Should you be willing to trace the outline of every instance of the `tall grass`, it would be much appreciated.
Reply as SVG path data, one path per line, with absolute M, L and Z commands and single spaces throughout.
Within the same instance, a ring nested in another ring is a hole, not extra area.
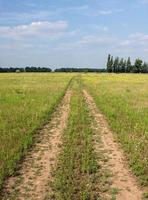
M 37 128 L 41 127 L 45 121 L 47 121 L 51 113 L 60 100 L 64 94 L 68 84 L 71 79 L 73 75 L 67 74 L 62 75 L 57 73 L 56 74 L 32 73 L 27 74 L 23 73 L 24 74 L 0 74 L 0 189 L 3 182 L 4 177 L 13 173 L 16 163 L 21 157 L 25 152 L 29 145 L 32 144 L 33 134 Z
M 138 75 L 128 74 L 121 75 L 111 74 L 104 74 L 98 75 L 96 74 L 92 75 L 83 75 L 83 80 L 85 86 L 93 97 L 98 107 L 105 115 L 111 127 L 116 134 L 117 137 L 122 144 L 128 158 L 129 164 L 132 168 L 134 173 L 138 176 L 140 181 L 142 185 L 148 185 L 148 76 L 139 74 Z

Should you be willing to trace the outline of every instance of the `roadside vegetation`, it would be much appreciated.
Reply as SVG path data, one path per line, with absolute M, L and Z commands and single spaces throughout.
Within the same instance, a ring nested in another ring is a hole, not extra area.
M 9 175 L 13 174 L 16 164 L 25 153 L 28 147 L 32 144 L 33 140 L 33 135 L 38 128 L 41 128 L 44 123 L 49 119 L 50 115 L 53 111 L 63 96 L 73 75 L 65 74 L 62 76 L 57 73 L 55 74 L 35 74 L 32 73 L 28 74 L 0 74 L 0 188 L 1 188 L 4 178 Z
M 135 175 L 139 178 L 141 185 L 148 186 L 148 153 L 147 149 L 148 145 L 148 92 L 148 75 L 127 75 L 129 74 L 123 75 L 109 74 L 95 75 L 89 74 L 87 75 L 83 75 L 83 80 L 85 86 L 93 97 L 98 107 L 101 111 L 106 117 L 109 123 L 117 138 L 121 143 L 125 151 L 130 165 Z

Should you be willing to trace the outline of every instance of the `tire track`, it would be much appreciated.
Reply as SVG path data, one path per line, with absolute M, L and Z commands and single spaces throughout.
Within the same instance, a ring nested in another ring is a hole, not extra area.
M 4 189 L 3 196 L 1 199 L 6 200 L 4 199 L 11 200 L 15 199 L 20 200 L 41 200 L 45 199 L 46 195 L 50 190 L 49 184 L 52 180 L 52 171 L 54 166 L 56 166 L 57 160 L 58 155 L 60 151 L 61 141 L 61 137 L 67 124 L 70 108 L 70 101 L 72 92 L 68 89 L 62 101 L 56 110 L 51 117 L 51 121 L 46 125 L 44 127 L 37 136 L 36 141 L 31 151 L 28 153 L 20 167 L 20 170 L 17 172 L 19 176 L 11 177 L 9 178 Z
M 108 159 L 107 163 L 104 165 L 108 165 L 107 166 L 103 166 L 103 164 L 102 163 L 102 167 L 107 167 L 112 173 L 113 175 L 111 179 L 112 185 L 111 187 L 115 188 L 119 191 L 116 195 L 116 199 L 119 200 L 141 200 L 142 198 L 142 191 L 138 186 L 136 180 L 136 179 L 132 174 L 127 165 L 126 160 L 123 154 L 122 149 L 120 149 L 118 143 L 116 142 L 112 132 L 111 131 L 106 121 L 101 113 L 99 112 L 93 99 L 88 93 L 85 89 L 83 92 L 87 102 L 88 106 L 96 124 L 98 127 L 100 133 L 101 131 L 101 136 L 102 144 L 101 151 L 105 152 L 105 155 Z M 110 199 L 110 197 L 107 198 Z

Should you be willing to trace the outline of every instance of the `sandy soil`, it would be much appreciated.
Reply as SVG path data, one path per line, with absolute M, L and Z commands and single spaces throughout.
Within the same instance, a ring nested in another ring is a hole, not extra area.
M 17 173 L 19 175 L 9 178 L 4 189 L 3 195 L 2 199 L 6 199 L 13 200 L 13 199 L 20 200 L 42 200 L 46 198 L 47 191 L 50 192 L 50 183 L 52 180 L 52 170 L 55 165 L 56 167 L 57 158 L 60 151 L 61 143 L 61 137 L 63 132 L 66 127 L 67 122 L 70 108 L 71 91 L 68 90 L 63 99 L 61 103 L 53 114 L 50 121 L 45 126 L 40 132 L 33 147 L 24 160 L 21 164 L 20 169 Z
M 132 174 L 132 173 L 128 167 L 124 154 L 118 143 L 116 142 L 112 132 L 109 127 L 104 117 L 98 109 L 93 99 L 88 93 L 85 89 L 84 91 L 84 95 L 88 104 L 88 106 L 93 117 L 98 127 L 98 133 L 99 135 L 101 131 L 102 150 L 105 154 L 106 157 L 108 161 L 106 163 L 107 166 L 104 167 L 106 167 L 111 171 L 113 176 L 112 176 L 111 180 L 112 186 L 110 187 L 116 188 L 118 191 L 116 195 L 116 199 L 119 200 L 141 200 L 142 198 L 142 191 L 138 186 L 136 179 Z

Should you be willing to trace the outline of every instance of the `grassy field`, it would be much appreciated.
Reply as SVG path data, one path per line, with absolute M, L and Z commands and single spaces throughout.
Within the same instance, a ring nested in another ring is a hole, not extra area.
M 128 158 L 129 164 L 132 168 L 134 173 L 138 176 L 140 181 L 142 185 L 148 185 L 148 131 L 148 75 L 143 75 L 129 74 L 131 75 L 103 74 L 98 75 L 96 74 L 87 74 L 83 76 L 83 81 L 85 88 L 87 88 L 91 95 L 93 96 L 96 103 L 101 112 L 105 114 L 110 126 L 115 133 L 115 135 L 122 144 Z
M 0 188 L 4 177 L 13 173 L 14 168 L 16 163 L 21 157 L 25 152 L 28 146 L 32 144 L 33 134 L 37 128 L 40 128 L 46 121 L 49 117 L 52 112 L 63 96 L 67 87 L 69 82 L 73 75 L 71 74 L 67 74 L 61 75 L 57 73 L 55 74 L 49 74 L 31 73 L 27 74 L 23 73 L 24 74 L 0 74 Z
M 97 106 L 106 118 L 115 137 L 122 145 L 128 162 L 134 173 L 139 179 L 141 185 L 148 186 L 148 150 L 147 152 L 148 143 L 148 76 L 140 74 L 92 74 L 88 73 L 84 74 L 62 73 L 19 73 L 13 74 L 0 74 L 0 189 L 5 177 L 14 173 L 14 170 L 17 166 L 17 161 L 27 152 L 27 148 L 33 143 L 34 134 L 39 133 L 38 129 L 42 128 L 45 123 L 49 120 L 51 114 L 57 106 L 64 95 L 68 87 L 71 91 L 70 114 L 66 128 L 66 130 L 61 133 L 62 137 L 62 141 L 60 155 L 57 159 L 57 169 L 55 165 L 51 187 L 53 191 L 52 195 L 52 199 L 80 199 L 84 200 L 101 198 L 103 192 L 109 191 L 111 183 L 108 178 L 111 174 L 111 169 L 104 168 L 100 163 L 107 162 L 105 155 L 100 151 L 101 137 L 101 121 L 96 121 L 98 129 L 95 128 L 94 124 L 95 115 L 90 112 L 89 105 L 83 92 L 84 88 L 92 96 Z M 98 139 L 98 147 L 95 146 L 94 134 Z

